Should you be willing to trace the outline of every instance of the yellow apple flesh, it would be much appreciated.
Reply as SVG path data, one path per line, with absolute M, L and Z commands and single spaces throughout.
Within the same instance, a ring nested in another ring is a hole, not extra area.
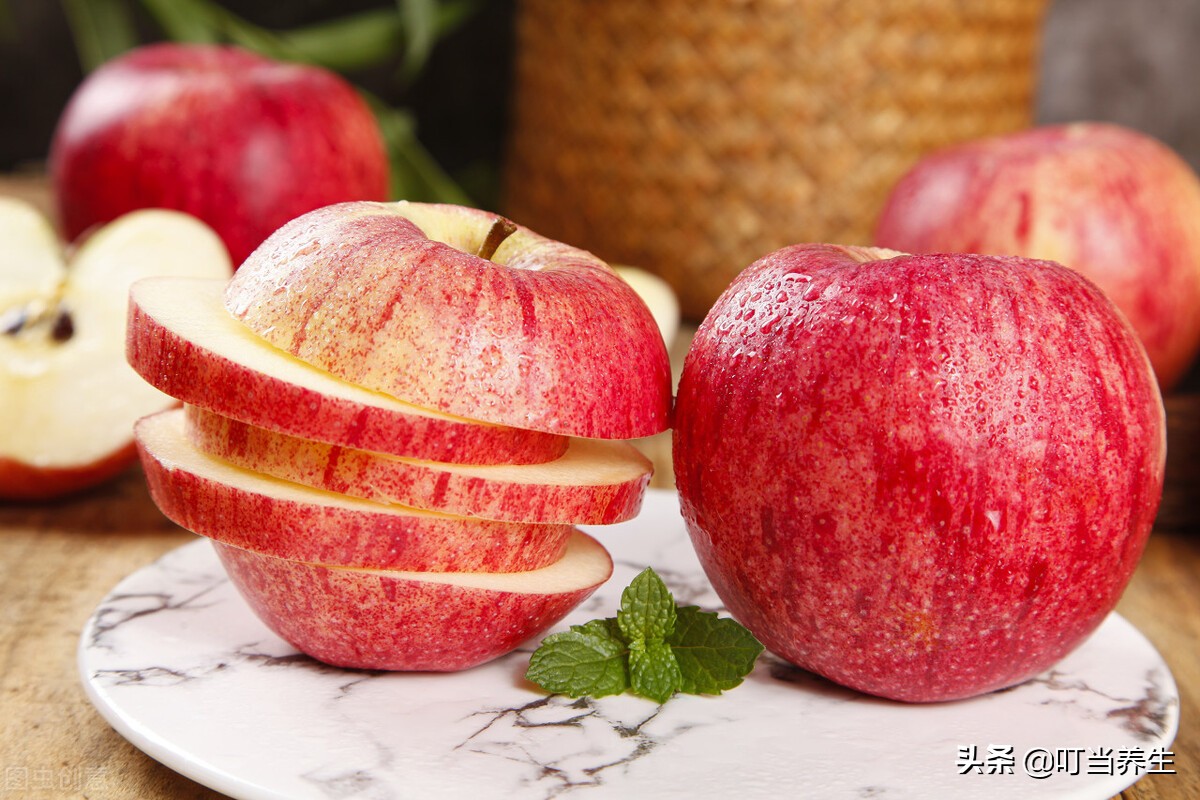
M 529 465 L 458 465 L 408 459 L 330 445 L 275 433 L 191 406 L 186 407 L 186 431 L 191 442 L 198 450 L 247 469 L 321 489 L 374 500 L 472 517 L 542 523 L 609 524 L 625 521 L 636 515 L 652 473 L 652 464 L 629 443 L 573 438 L 565 454 L 555 461 Z
M 31 209 L 13 200 L 0 203 L 0 233 L 6 241 L 0 260 L 0 450 L 0 497 L 15 499 L 47 499 L 99 484 L 136 461 L 132 429 L 135 419 L 175 404 L 173 399 L 145 383 L 124 360 L 127 295 L 131 283 L 149 275 L 182 275 L 227 280 L 233 270 L 221 240 L 204 223 L 182 213 L 162 210 L 134 211 L 91 234 L 69 260 L 49 224 Z

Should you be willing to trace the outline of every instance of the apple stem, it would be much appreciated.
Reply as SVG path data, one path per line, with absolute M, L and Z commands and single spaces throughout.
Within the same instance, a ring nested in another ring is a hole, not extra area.
M 476 253 L 481 258 L 491 260 L 500 245 L 517 230 L 517 226 L 509 220 L 502 217 L 496 217 L 483 242 Z

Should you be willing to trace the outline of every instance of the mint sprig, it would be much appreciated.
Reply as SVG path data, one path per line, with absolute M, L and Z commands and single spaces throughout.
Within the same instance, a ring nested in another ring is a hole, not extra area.
M 574 697 L 590 696 L 596 698 L 630 691 L 662 704 L 679 692 L 691 694 L 720 694 L 739 685 L 752 668 L 763 647 L 740 623 L 693 606 L 677 607 L 669 590 L 652 568 L 645 569 L 623 591 L 617 617 L 594 620 L 546 637 L 532 656 L 525 678 L 546 690 Z

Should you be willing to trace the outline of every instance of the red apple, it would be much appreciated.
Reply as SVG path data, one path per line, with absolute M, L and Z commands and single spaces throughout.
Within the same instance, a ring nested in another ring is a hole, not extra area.
M 129 290 L 128 362 L 148 383 L 183 402 L 274 431 L 342 446 L 439 461 L 477 464 L 545 462 L 564 454 L 569 441 L 564 437 L 487 424 L 422 409 L 348 383 L 290 357 L 251 332 L 227 313 L 220 302 L 226 281 L 152 279 L 140 281 Z
M 603 262 L 588 253 L 545 238 L 484 211 L 447 205 L 362 203 L 330 205 L 292 221 L 275 233 L 239 269 L 226 292 L 226 308 L 250 329 L 279 348 L 342 379 L 429 409 L 502 425 L 579 437 L 629 439 L 655 434 L 667 428 L 671 401 L 671 373 L 665 345 L 653 316 L 636 291 Z
M 878 245 L 913 252 L 968 252 L 1017 255 L 1058 261 L 1084 274 L 1103 289 L 1128 318 L 1144 344 L 1164 391 L 1174 387 L 1200 351 L 1200 180 L 1186 162 L 1160 142 L 1134 131 L 1108 124 L 1080 123 L 1047 127 L 969 143 L 927 156 L 899 181 L 882 211 L 875 236 Z
M 539 570 L 511 573 L 429 573 L 339 568 L 270 557 L 217 543 L 216 549 L 234 584 L 263 623 L 299 650 L 323 662 L 342 667 L 390 670 L 454 671 L 469 668 L 509 653 L 527 639 L 547 630 L 610 578 L 613 562 L 596 540 L 576 531 L 562 559 Z
M 235 466 L 199 451 L 186 440 L 182 410 L 174 409 L 144 418 L 136 424 L 137 442 L 152 497 L 165 516 L 190 531 L 222 543 L 278 557 L 333 565 L 439 572 L 509 572 L 546 567 L 563 556 L 572 527 L 566 526 L 477 520 L 360 499 L 290 483 Z
M 722 600 L 765 646 L 791 662 L 861 691 L 905 701 L 935 701 L 966 697 L 1019 683 L 1054 664 L 1092 632 L 1112 609 L 1138 562 L 1162 493 L 1165 446 L 1164 405 L 1144 351 L 1126 320 L 1094 284 L 1061 265 L 1018 258 L 965 255 L 908 256 L 888 251 L 800 244 L 772 253 L 749 267 L 732 283 L 705 318 L 686 359 L 677 398 L 674 461 L 683 514 L 701 562 Z
M 123 351 L 127 297 L 130 284 L 141 277 L 158 274 L 207 276 L 224 284 L 232 269 L 219 237 L 200 221 L 178 212 L 157 210 L 132 213 L 98 230 L 69 257 L 50 224 L 35 208 L 16 200 L 0 199 L 0 238 L 4 243 L 0 259 L 0 498 L 31 500 L 52 498 L 98 485 L 136 462 L 132 425 L 138 417 L 174 405 L 174 400 L 146 384 L 125 362 Z
M 629 443 L 573 438 L 564 456 L 549 463 L 525 465 L 459 465 L 400 458 L 283 435 L 212 413 L 191 405 L 186 408 L 186 433 L 193 446 L 200 451 L 243 468 L 331 492 L 469 517 L 539 523 L 608 524 L 625 521 L 636 516 L 652 472 L 651 462 Z
M 388 163 L 380 132 L 370 109 L 350 85 L 331 72 L 314 66 L 280 63 L 231 46 L 166 43 L 141 47 L 108 62 L 89 75 L 75 92 L 60 119 L 50 149 L 51 180 L 66 235 L 72 239 L 93 226 L 138 208 L 161 207 L 186 211 L 209 223 L 223 238 L 236 265 L 269 235 L 290 219 L 324 205 L 348 200 L 388 198 Z

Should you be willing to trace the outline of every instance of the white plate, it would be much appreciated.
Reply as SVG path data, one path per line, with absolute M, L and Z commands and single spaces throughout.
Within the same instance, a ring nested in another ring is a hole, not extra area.
M 1154 754 L 1168 752 L 1178 727 L 1179 700 L 1173 677 L 1153 647 L 1128 622 L 1113 614 L 1092 638 L 1053 670 L 1020 687 L 967 701 L 927 706 L 906 705 L 858 696 L 765 656 L 744 685 L 719 697 L 678 696 L 663 706 L 632 696 L 577 701 L 546 695 L 522 682 L 531 647 L 469 672 L 442 675 L 359 672 L 328 668 L 297 653 L 257 621 L 227 579 L 207 541 L 198 539 L 127 578 L 100 604 L 83 632 L 78 660 L 87 694 L 113 727 L 148 755 L 204 785 L 242 800 L 328 798 L 605 798 L 744 797 L 839 798 L 1110 798 L 1150 770 L 1174 768 Z M 637 520 L 597 532 L 618 561 L 614 578 L 562 625 L 615 614 L 621 589 L 647 564 L 663 575 L 681 603 L 720 608 L 691 550 L 673 493 L 654 492 Z M 1054 765 L 1048 778 L 1030 776 L 1045 750 Z M 981 767 L 970 769 L 972 749 Z

